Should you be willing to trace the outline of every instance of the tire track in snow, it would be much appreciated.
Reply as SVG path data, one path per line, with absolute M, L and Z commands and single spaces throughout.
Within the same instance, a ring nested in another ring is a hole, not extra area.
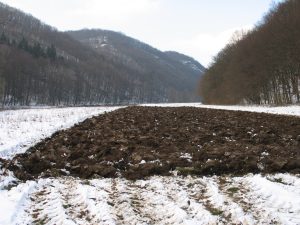
M 173 178 L 165 177 L 163 180 L 164 185 L 168 187 L 167 190 L 168 197 L 174 201 L 181 209 L 185 211 L 187 215 L 185 219 L 185 223 L 200 224 L 216 224 L 217 220 L 217 217 L 211 214 L 204 206 L 201 197 L 201 201 L 197 201 L 192 197 L 199 191 L 197 188 L 198 183 L 190 177 L 183 178 L 181 177 L 177 177 Z
M 60 192 L 60 184 L 59 180 L 51 179 L 47 179 L 45 180 L 40 180 L 39 185 L 35 193 L 33 193 L 31 197 L 32 203 L 29 207 L 28 212 L 30 218 L 33 224 L 65 224 L 69 225 L 76 224 L 75 222 L 71 220 L 69 216 L 67 215 L 63 206 L 64 202 L 63 198 Z M 26 223 L 19 223 L 22 224 L 28 224 Z
M 239 204 L 240 204 L 244 211 L 249 212 L 253 215 L 258 224 L 280 224 L 277 218 L 272 215 L 271 214 L 266 212 L 265 209 L 260 206 L 259 207 L 258 201 L 255 196 L 253 196 L 252 190 L 248 186 L 248 185 L 243 178 L 232 178 L 225 187 L 226 187 L 228 191 L 230 188 L 235 188 L 237 189 L 236 193 L 231 193 L 233 199 Z
M 82 185 L 78 182 L 80 181 L 73 178 L 69 178 L 67 179 L 62 179 L 61 182 L 62 182 L 60 192 L 62 196 L 64 201 L 64 205 L 63 206 L 68 216 L 74 221 L 78 224 L 86 225 L 91 224 L 97 224 L 100 222 L 96 217 L 89 209 L 87 201 L 87 193 L 82 189 Z
M 144 200 L 142 211 L 144 215 L 148 215 L 154 223 L 150 224 L 183 224 L 183 223 L 187 216 L 187 213 L 176 204 L 168 195 L 166 189 L 170 188 L 163 181 L 161 177 L 154 177 L 150 180 L 140 180 L 136 182 L 142 189 L 140 193 L 141 199 L 145 199 Z
M 82 189 L 86 192 L 87 198 L 87 204 L 90 211 L 94 214 L 96 219 L 97 219 L 99 225 L 109 225 L 116 224 L 117 218 L 113 212 L 113 206 L 112 208 L 113 203 L 113 199 L 110 199 L 111 187 L 111 179 L 101 179 L 97 180 L 91 180 L 86 182 L 82 182 L 85 184 L 82 184 Z
M 211 212 L 212 215 L 218 216 L 217 224 L 255 224 L 254 219 L 250 214 L 245 213 L 243 209 L 236 203 L 225 195 L 222 191 L 218 181 L 217 177 L 203 177 L 205 178 L 193 179 L 198 180 L 198 186 L 200 195 L 196 196 L 196 200 L 197 199 L 205 206 L 207 210 Z
M 26 183 L 22 183 L 13 188 L 9 190 L 0 190 L 5 193 L 5 197 L 6 198 L 2 199 L 2 194 L 0 197 L 1 202 L 0 203 L 4 203 L 5 204 L 5 212 L 1 212 L 0 215 L 0 224 L 19 224 L 18 221 L 29 221 L 31 220 L 27 217 L 29 205 L 31 205 L 32 200 L 30 196 L 33 192 L 34 193 L 36 189 L 37 183 L 33 181 L 27 181 Z M 5 203 L 1 201 L 6 201 L 4 200 L 9 200 Z
M 133 206 L 135 210 L 134 211 L 140 215 L 144 220 L 144 223 L 149 224 L 153 224 L 155 223 L 155 219 L 147 212 L 144 210 L 145 206 L 145 203 L 149 200 L 144 198 L 143 198 L 142 194 L 145 190 L 144 189 L 143 183 L 135 182 L 129 182 L 129 189 L 131 193 L 132 197 L 132 206 Z
M 40 180 L 39 184 L 39 188 L 33 193 L 31 197 L 32 203 L 27 211 L 30 216 L 31 223 L 36 224 L 100 224 L 95 214 L 91 213 L 88 207 L 88 205 L 86 193 L 79 182 L 79 181 L 72 178 L 61 178 L 59 179 L 52 179 Z
M 133 200 L 133 196 L 132 192 L 128 186 L 129 181 L 122 179 L 116 178 L 118 179 L 112 179 L 111 182 L 111 191 L 109 194 L 110 198 L 112 201 L 113 213 L 117 219 L 115 224 L 148 224 L 148 219 L 141 216 L 139 212 L 134 206 Z
M 230 217 L 234 216 L 235 217 L 235 221 L 242 220 L 237 223 L 244 224 L 258 224 L 258 221 L 257 212 L 252 212 L 254 211 L 249 210 L 249 205 L 246 206 L 242 200 L 239 196 L 238 193 L 242 193 L 241 192 L 242 187 L 241 187 L 234 182 L 230 176 L 223 176 L 216 178 L 215 176 L 215 181 L 218 184 L 220 193 L 223 195 L 225 205 L 228 201 L 230 204 Z
M 300 195 L 296 193 L 299 192 L 299 186 L 291 184 L 286 185 L 275 181 L 270 181 L 275 175 L 270 175 L 266 177 L 262 177 L 261 175 L 249 175 L 244 177 L 233 177 L 231 178 L 227 177 L 227 181 L 224 187 L 228 190 L 233 187 L 236 188 L 235 193 L 229 193 L 234 200 L 243 207 L 244 211 L 250 212 L 256 220 L 256 224 L 300 224 Z M 296 185 L 300 180 L 296 177 L 293 179 Z M 286 175 L 290 181 L 292 176 Z
M 300 196 L 298 195 L 299 189 L 298 183 L 296 186 L 282 184 L 282 183 L 271 181 L 265 177 L 263 177 L 260 175 L 249 175 L 238 180 L 248 191 L 243 197 L 250 202 L 255 209 L 256 212 L 260 212 L 260 219 L 263 224 L 266 220 L 266 223 L 273 223 L 277 222 L 279 224 L 291 224 L 300 225 Z
M 191 197 L 190 196 L 187 190 L 189 185 L 182 185 L 183 179 L 179 177 L 153 177 L 149 180 L 140 180 L 134 183 L 140 187 L 140 199 L 142 200 L 143 206 L 141 209 L 143 215 L 147 215 L 153 221 L 149 224 L 216 224 L 217 217 L 213 216 L 207 211 L 203 205 Z
M 157 176 L 144 180 L 131 181 L 119 178 L 115 179 L 105 179 L 83 180 L 73 178 L 41 179 L 37 182 L 22 184 L 14 188 L 26 188 L 17 207 L 14 213 L 15 217 L 9 224 L 91 224 L 109 225 L 120 224 L 222 224 L 295 224 L 300 225 L 300 181 L 298 177 L 286 174 L 277 174 L 264 177 L 260 175 L 248 175 L 244 177 L 232 177 L 228 176 L 216 177 L 205 177 L 201 178 L 192 176 L 184 177 L 161 177 Z

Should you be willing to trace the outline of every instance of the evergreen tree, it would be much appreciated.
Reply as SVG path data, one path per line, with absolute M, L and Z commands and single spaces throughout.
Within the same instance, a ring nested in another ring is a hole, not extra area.
M 18 48 L 22 49 L 26 51 L 30 51 L 30 47 L 27 40 L 23 37 L 19 43 L 18 46 Z
M 38 57 L 45 57 L 45 53 L 43 49 L 40 44 L 41 43 L 35 43 L 33 47 L 32 48 L 32 52 L 33 56 Z
M 47 47 L 46 53 L 49 58 L 54 60 L 55 58 L 56 60 L 57 55 L 55 46 L 54 46 L 52 43 L 50 47 Z
M 9 43 L 9 40 L 3 31 L 2 34 L 0 38 L 0 42 L 1 44 L 5 44 Z

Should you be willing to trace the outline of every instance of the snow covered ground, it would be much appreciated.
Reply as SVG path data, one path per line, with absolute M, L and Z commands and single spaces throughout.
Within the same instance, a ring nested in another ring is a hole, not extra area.
M 129 181 L 121 178 L 113 179 L 105 179 L 83 180 L 68 177 L 56 179 L 41 179 L 37 181 L 28 181 L 10 189 L 0 191 L 0 225 L 19 224 L 80 224 L 84 225 L 93 224 L 194 224 L 292 224 L 300 225 L 300 177 L 284 174 L 271 175 L 267 176 L 249 174 L 243 177 L 176 177 L 154 177 L 145 180 Z
M 156 176 L 145 180 L 129 181 L 121 178 L 109 179 L 82 180 L 70 177 L 55 179 L 41 179 L 24 183 L 17 182 L 10 171 L 6 171 L 0 166 L 0 225 L 43 224 L 197 224 L 283 224 L 300 225 L 300 175 L 281 174 L 271 175 L 249 175 L 241 177 L 222 176 L 204 177 L 162 177 Z M 14 110 L 0 112 L 0 157 L 9 158 L 19 152 L 24 152 L 27 148 L 58 130 L 67 128 L 91 116 L 117 109 L 110 107 L 80 107 L 76 108 L 65 108 Z M 278 107 L 209 106 L 199 104 L 162 104 L 154 106 L 189 106 L 273 113 L 300 116 L 300 106 Z
M 5 158 L 10 158 L 19 153 L 26 151 L 31 146 L 43 139 L 50 136 L 55 132 L 59 130 L 68 128 L 85 119 L 105 112 L 109 112 L 121 107 L 71 107 L 67 108 L 48 108 L 36 109 L 14 110 L 0 111 L 0 157 Z

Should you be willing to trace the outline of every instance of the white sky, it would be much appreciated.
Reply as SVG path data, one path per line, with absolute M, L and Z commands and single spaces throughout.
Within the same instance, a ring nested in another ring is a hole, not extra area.
M 174 50 L 188 55 L 193 57 L 205 66 L 209 65 L 214 55 L 225 46 L 230 39 L 235 30 L 248 29 L 252 27 L 259 21 L 272 5 L 272 2 L 277 2 L 281 0 L 0 0 L 2 2 L 31 14 L 44 22 L 61 30 L 75 30 L 85 28 L 98 28 L 119 31 L 149 44 L 161 50 Z

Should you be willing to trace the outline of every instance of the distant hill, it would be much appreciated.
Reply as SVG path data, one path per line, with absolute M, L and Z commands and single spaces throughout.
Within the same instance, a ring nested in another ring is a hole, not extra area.
M 199 100 L 196 94 L 196 84 L 202 73 L 203 69 L 199 63 L 192 70 L 190 65 L 182 63 L 173 57 L 137 40 L 116 32 L 99 30 L 86 30 L 67 32 L 61 32 L 54 28 L 45 24 L 28 14 L 4 4 L 0 3 L 0 94 L 2 105 L 79 105 L 102 104 L 121 104 L 151 102 L 186 102 Z
M 197 74 L 202 73 L 200 74 L 205 73 L 206 69 L 206 68 L 197 61 L 194 59 L 186 55 L 173 51 L 166 51 L 165 53 L 174 60 L 175 60 L 180 63 L 184 65 L 189 69 L 193 71 Z
M 295 104 L 300 104 L 300 18 L 300 0 L 286 0 L 274 5 L 270 11 L 258 24 L 253 30 L 247 33 L 242 33 L 236 41 L 229 44 L 215 57 L 215 61 L 207 70 L 200 83 L 200 91 L 204 102 L 210 104 L 270 104 L 274 105 Z
M 127 36 L 121 33 L 107 30 L 93 29 L 90 30 L 87 29 L 83 30 L 66 32 L 75 39 L 88 46 L 89 46 L 101 54 L 124 66 L 128 67 L 135 71 L 141 82 L 147 81 L 147 85 L 144 90 L 149 88 L 154 90 L 156 85 L 168 87 L 168 91 L 171 96 L 172 101 L 189 101 L 199 99 L 196 96 L 196 88 L 195 84 L 203 73 L 205 69 L 202 65 L 190 57 L 174 52 L 163 52 L 137 40 Z M 173 55 L 178 55 L 186 62 L 190 61 L 194 64 L 193 68 L 189 63 L 184 63 Z M 149 82 L 153 83 L 153 86 L 148 86 Z

